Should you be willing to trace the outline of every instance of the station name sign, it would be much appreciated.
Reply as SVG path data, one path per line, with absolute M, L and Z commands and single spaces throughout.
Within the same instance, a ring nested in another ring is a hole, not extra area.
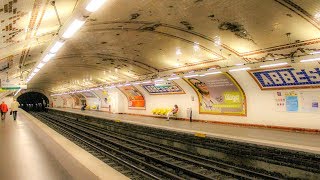
M 289 67 L 285 68 L 269 69 L 264 69 L 254 70 L 248 71 L 250 74 L 258 84 L 261 89 L 263 90 L 284 89 L 307 88 L 320 88 L 320 70 L 317 66 L 317 68 L 298 68 Z

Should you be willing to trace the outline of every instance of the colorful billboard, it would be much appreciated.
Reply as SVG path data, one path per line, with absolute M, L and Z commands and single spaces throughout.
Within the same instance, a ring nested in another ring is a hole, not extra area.
M 142 93 L 137 89 L 133 86 L 125 86 L 117 88 L 127 97 L 128 101 L 128 105 L 129 109 L 145 109 L 145 99 Z
M 271 90 L 284 89 L 305 88 L 319 88 L 320 86 L 320 69 L 318 68 L 303 68 L 299 69 L 291 67 L 288 67 L 284 68 L 262 69 L 248 71 L 249 73 L 254 79 L 262 90 Z
M 226 115 L 245 116 L 246 114 L 246 101 L 245 94 L 241 88 L 238 84 L 232 77 L 232 76 L 227 73 L 222 73 L 220 74 L 211 75 L 205 76 L 200 76 L 189 78 L 184 79 L 187 83 L 191 85 L 196 92 L 198 96 L 199 104 L 199 113 L 202 114 Z
M 175 82 L 171 81 L 167 82 L 163 82 L 155 84 L 153 83 L 149 84 L 145 84 L 141 85 L 150 95 L 160 95 L 177 94 L 185 94 L 184 90 L 177 84 Z

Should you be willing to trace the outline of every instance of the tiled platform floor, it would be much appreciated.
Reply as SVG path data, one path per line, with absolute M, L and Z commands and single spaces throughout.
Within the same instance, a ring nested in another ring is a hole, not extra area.
M 105 112 L 93 111 L 83 111 L 75 109 L 57 108 L 53 108 L 53 109 L 70 112 L 102 118 L 114 120 L 118 120 L 125 121 L 131 123 L 173 130 L 186 132 L 190 133 L 194 133 L 198 132 L 207 134 L 209 136 L 225 138 L 240 141 L 250 142 L 253 143 L 284 148 L 302 151 L 315 153 L 320 154 L 320 134 L 312 134 L 297 132 L 293 132 L 278 130 L 259 128 L 248 127 L 228 125 L 215 124 L 211 124 L 199 122 L 193 122 L 174 120 L 167 121 L 164 119 L 149 117 L 129 115 L 119 114 L 110 114 Z

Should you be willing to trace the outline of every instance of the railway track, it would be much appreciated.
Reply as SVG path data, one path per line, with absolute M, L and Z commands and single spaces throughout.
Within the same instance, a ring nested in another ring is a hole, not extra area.
M 48 113 L 31 113 L 38 119 L 67 137 L 109 165 L 122 173 L 132 179 L 280 179 L 282 178 L 269 174 L 265 174 L 248 169 L 217 161 L 212 160 L 181 151 L 168 147 L 130 137 L 125 135 L 109 131 L 105 128 L 85 122 L 77 121 L 72 118 L 59 115 L 55 115 Z

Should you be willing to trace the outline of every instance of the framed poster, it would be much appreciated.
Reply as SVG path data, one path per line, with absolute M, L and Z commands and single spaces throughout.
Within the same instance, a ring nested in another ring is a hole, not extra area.
M 80 106 L 80 98 L 74 94 L 70 94 L 71 98 L 72 97 L 74 101 L 74 106 Z
M 119 87 L 117 88 L 127 97 L 128 101 L 128 108 L 131 109 L 139 109 L 143 110 L 146 109 L 145 106 L 145 99 L 142 93 L 137 89 L 133 86 L 129 85 L 131 86 L 127 86 Z
M 170 82 L 166 82 L 159 84 L 152 83 L 148 84 L 142 84 L 141 86 L 151 95 L 161 95 L 178 94 L 185 94 L 184 90 L 177 84 L 173 81 L 168 81 Z
M 246 116 L 246 99 L 245 94 L 242 89 L 237 82 L 233 79 L 231 75 L 227 73 L 223 73 L 219 74 L 204 76 L 200 76 L 189 78 L 183 78 L 196 92 L 198 96 L 199 104 L 199 113 L 202 114 L 227 115 L 242 116 Z

